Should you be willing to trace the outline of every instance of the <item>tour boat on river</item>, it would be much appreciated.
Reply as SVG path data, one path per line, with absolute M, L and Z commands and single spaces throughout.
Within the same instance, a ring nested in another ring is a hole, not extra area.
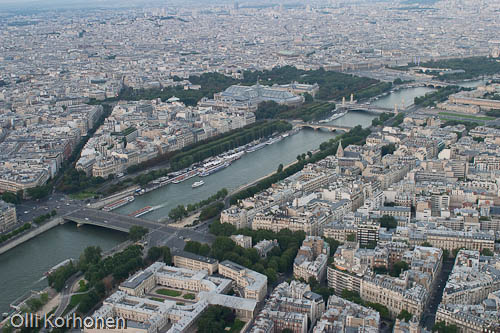
M 134 196 L 128 196 L 126 197 L 121 199 L 106 205 L 101 209 L 104 211 L 105 211 L 109 212 L 116 209 L 121 207 L 135 200 Z
M 150 212 L 154 210 L 155 209 L 151 206 L 147 206 L 140 209 L 129 214 L 129 216 L 137 218 Z
M 216 172 L 228 167 L 230 163 L 223 160 L 216 160 L 205 164 L 203 170 L 200 174 L 201 177 L 205 177 L 210 175 Z
M 194 170 L 187 172 L 178 176 L 174 178 L 173 178 L 171 182 L 174 184 L 177 184 L 183 181 L 187 180 L 196 176 L 200 173 L 199 172 L 198 170 Z
M 201 186 L 204 185 L 204 181 L 202 180 L 197 182 L 196 182 L 192 184 L 192 188 L 196 188 Z

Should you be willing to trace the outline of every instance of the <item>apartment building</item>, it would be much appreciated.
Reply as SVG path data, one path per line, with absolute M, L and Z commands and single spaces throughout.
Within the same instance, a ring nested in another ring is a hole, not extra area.
M 361 273 L 355 273 L 345 270 L 343 270 L 335 265 L 334 267 L 328 267 L 327 272 L 328 287 L 334 289 L 336 295 L 341 295 L 344 289 L 356 292 L 359 294 L 361 290 L 361 284 L 363 276 Z
M 257 213 L 252 222 L 252 230 L 258 230 L 262 229 L 266 230 L 270 230 L 277 233 L 281 230 L 286 229 L 293 231 L 304 231 L 308 235 L 316 236 L 321 234 L 323 226 L 327 221 L 328 217 L 324 215 L 317 216 L 310 213 L 303 213 L 298 216 L 293 216 L 278 214 L 275 215 L 270 213 Z
M 281 283 L 275 288 L 261 311 L 257 316 L 250 332 L 254 333 L 269 332 L 280 332 L 285 329 L 291 329 L 293 332 L 304 333 L 308 332 L 308 322 L 314 325 L 324 312 L 325 306 L 323 299 L 321 296 L 310 291 L 310 286 L 306 284 L 294 280 L 289 283 L 285 282 Z
M 405 221 L 404 225 L 405 225 L 410 222 L 411 216 L 411 209 L 410 207 L 400 206 L 388 207 L 390 206 L 384 206 L 379 209 L 379 215 L 381 216 L 385 216 L 385 215 L 393 217 L 397 219 L 397 220 L 401 220 Z
M 28 189 L 44 185 L 50 178 L 50 169 L 41 165 L 36 166 L 25 163 L 9 163 L 9 166 L 0 162 L 0 192 L 6 192 L 17 193 L 18 191 L 22 191 L 26 192 Z
M 436 314 L 436 321 L 441 321 L 448 325 L 455 325 L 460 333 L 487 332 L 495 333 L 500 331 L 500 259 L 498 255 L 489 257 L 480 255 L 479 251 L 464 250 L 460 250 L 457 255 L 452 272 L 449 277 L 445 287 L 442 300 L 438 307 Z
M 247 218 L 247 210 L 234 207 L 225 210 L 221 212 L 221 216 L 220 219 L 221 223 L 227 223 L 232 225 L 239 229 L 245 228 L 250 226 L 250 224 Z
M 257 301 L 250 299 L 245 299 L 234 296 L 224 295 L 232 286 L 231 280 L 209 275 L 206 271 L 196 271 L 188 269 L 169 266 L 160 262 L 156 262 L 144 270 L 135 274 L 120 285 L 119 290 L 107 298 L 102 305 L 92 316 L 96 318 L 120 317 L 126 319 L 126 329 L 119 332 L 154 333 L 161 331 L 169 333 L 187 332 L 195 326 L 197 320 L 210 305 L 218 305 L 230 308 L 239 320 L 248 321 L 254 317 L 257 305 Z M 189 301 L 182 298 L 183 302 L 177 301 L 158 292 L 161 287 L 166 287 L 196 293 L 195 299 Z M 92 333 L 103 332 L 102 328 L 84 328 L 84 333 Z
M 419 285 L 412 286 L 409 281 L 382 275 L 377 275 L 374 277 L 364 277 L 361 283 L 361 291 L 360 295 L 362 299 L 368 302 L 378 303 L 386 306 L 389 310 L 391 317 L 395 318 L 404 309 L 418 318 L 422 315 L 428 299 L 429 295 L 423 286 Z
M 488 233 L 480 232 L 450 231 L 452 230 L 426 230 L 426 241 L 435 247 L 441 248 L 450 251 L 463 248 L 470 250 L 482 251 L 484 249 L 489 249 L 490 251 L 494 251 L 495 241 L 495 237 Z
M 380 314 L 374 310 L 349 301 L 334 295 L 331 295 L 328 300 L 328 304 L 325 312 L 313 330 L 313 333 L 354 332 L 375 333 L 379 333 L 380 318 Z
M 325 276 L 330 249 L 329 244 L 320 237 L 311 236 L 307 236 L 304 240 L 300 248 L 294 261 L 293 270 L 294 278 L 301 279 L 308 282 L 310 278 L 313 278 L 320 282 L 324 279 Z
M 254 247 L 262 258 L 263 258 L 267 257 L 267 253 L 271 251 L 274 247 L 278 247 L 279 245 L 277 240 L 276 239 L 274 240 L 262 240 L 255 245 Z
M 243 235 L 232 235 L 230 238 L 239 246 L 243 248 L 251 248 L 252 246 L 252 237 Z
M 162 286 L 195 292 L 201 292 L 201 291 L 222 293 L 228 291 L 231 287 L 231 280 L 210 277 L 206 270 L 194 270 L 168 266 L 164 263 L 156 262 L 144 270 L 139 272 L 131 277 L 120 285 L 119 289 L 133 296 L 142 297 L 149 292 L 156 286 Z
M 449 101 L 452 103 L 465 105 L 476 106 L 480 107 L 482 109 L 487 109 L 485 110 L 494 109 L 500 109 L 500 101 L 494 100 L 485 99 L 469 97 L 464 96 L 459 94 L 456 94 L 449 97 Z
M 173 253 L 173 263 L 176 267 L 180 267 L 189 269 L 197 271 L 201 270 L 205 270 L 211 275 L 217 272 L 218 266 L 218 260 L 212 258 L 201 256 L 189 252 L 181 251 Z
M 360 248 L 357 242 L 348 242 L 339 246 L 334 256 L 334 262 L 327 269 L 328 288 L 334 288 L 335 294 L 340 295 L 344 289 L 354 291 L 359 294 L 361 290 L 361 281 L 364 275 L 367 274 L 367 270 L 369 266 L 366 261 L 361 261 L 356 254 Z
M 361 246 L 372 246 L 377 244 L 379 240 L 379 234 L 380 224 L 377 222 L 368 220 L 358 224 L 356 233 L 358 242 Z
M 480 251 L 464 250 L 460 250 L 457 255 L 453 269 L 449 277 L 443 292 L 441 304 L 480 304 L 483 300 L 487 298 L 490 293 L 500 290 L 500 267 L 495 267 L 497 260 L 493 258 L 481 257 Z
M 228 260 L 225 260 L 219 264 L 219 274 L 235 281 L 236 285 L 240 290 L 242 297 L 256 300 L 258 302 L 262 301 L 265 297 L 267 292 L 267 277 L 264 275 Z
M 0 200 L 0 233 L 5 232 L 9 230 L 15 226 L 17 222 L 16 208 L 14 204 L 7 203 L 2 200 Z
M 343 223 L 335 222 L 328 224 L 324 227 L 323 232 L 323 238 L 331 238 L 343 243 L 347 241 L 348 236 L 353 235 L 355 240 L 357 237 L 357 233 L 358 229 L 356 225 Z

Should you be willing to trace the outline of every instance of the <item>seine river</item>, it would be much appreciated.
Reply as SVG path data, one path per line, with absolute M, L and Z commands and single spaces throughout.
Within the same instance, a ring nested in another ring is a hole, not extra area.
M 332 138 L 335 134 L 330 132 L 305 129 L 292 136 L 287 137 L 281 141 L 254 152 L 245 154 L 242 158 L 234 162 L 228 167 L 207 177 L 195 177 L 178 184 L 171 184 L 141 196 L 136 197 L 135 201 L 116 210 L 116 212 L 127 214 L 146 206 L 152 206 L 157 209 L 141 217 L 147 219 L 158 220 L 167 216 L 170 210 L 178 205 L 198 202 L 212 195 L 222 188 L 226 188 L 230 191 L 275 171 L 281 162 L 285 165 L 295 160 L 297 155 L 318 148 L 321 143 Z M 358 116 L 360 121 L 368 125 L 373 117 L 361 112 Z M 203 186 L 193 189 L 190 185 L 202 179 L 206 182 Z
M 418 88 L 398 90 L 372 103 L 373 105 L 381 107 L 387 107 L 394 108 L 395 105 L 398 105 L 398 109 L 401 110 L 401 106 L 407 107 L 413 104 L 415 97 L 422 96 L 430 92 L 434 91 L 434 89 L 425 87 L 416 87 Z
M 85 247 L 93 245 L 99 246 L 104 250 L 108 250 L 126 240 L 127 234 L 91 226 L 78 227 L 72 222 L 52 229 L 27 242 L 22 244 L 0 256 L 0 313 L 8 311 L 11 302 L 33 289 L 44 289 L 47 285 L 47 281 L 43 278 L 45 272 L 67 258 L 78 258 Z
M 191 189 L 191 184 L 200 179 L 196 177 L 179 184 L 172 184 L 139 197 L 132 203 L 115 211 L 126 214 L 146 206 L 155 206 L 156 210 L 142 217 L 146 219 L 157 220 L 165 217 L 172 208 L 180 204 L 194 203 L 204 199 L 223 188 L 231 190 L 275 171 L 280 163 L 285 165 L 295 160 L 297 155 L 317 149 L 321 143 L 337 135 L 330 132 L 305 129 L 296 134 L 255 152 L 247 154 L 227 168 L 204 178 L 205 185 L 195 189 Z M 89 226 L 78 228 L 73 224 L 67 224 L 55 228 L 31 240 L 0 256 L 0 313 L 8 311 L 10 303 L 30 290 L 44 288 L 47 284 L 46 279 L 42 279 L 44 272 L 67 258 L 77 258 L 86 246 L 97 245 L 104 250 L 110 249 L 126 239 L 125 234 Z M 412 102 L 414 97 L 422 95 L 431 90 L 426 88 L 413 88 L 395 92 L 378 100 L 376 105 L 386 107 L 394 107 L 394 103 L 401 103 L 402 98 L 407 102 Z M 346 126 L 369 126 L 376 115 L 360 112 L 351 112 L 345 116 L 331 123 Z

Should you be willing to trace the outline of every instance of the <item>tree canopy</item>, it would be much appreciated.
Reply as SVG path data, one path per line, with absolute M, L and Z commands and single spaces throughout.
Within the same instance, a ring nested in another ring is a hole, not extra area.
M 162 246 L 164 247 L 153 247 L 149 248 L 146 258 L 150 263 L 160 260 L 164 262 L 168 265 L 170 265 L 172 261 L 172 258 L 170 248 L 166 246 Z
M 408 270 L 409 268 L 409 264 L 404 261 L 399 261 L 395 263 L 394 263 L 389 272 L 390 275 L 394 277 L 399 277 L 402 272 Z
M 379 220 L 381 227 L 383 227 L 389 229 L 394 229 L 396 228 L 398 224 L 396 219 L 392 216 L 384 215 Z
M 493 256 L 494 254 L 490 249 L 486 248 L 484 248 L 481 252 L 482 255 L 487 256 Z
M 445 333 L 458 333 L 459 331 L 458 327 L 455 325 L 446 325 L 445 322 L 441 321 L 437 322 L 436 322 L 432 330 L 432 332 Z
M 391 320 L 390 312 L 389 311 L 387 307 L 381 304 L 377 303 L 367 302 L 363 301 L 358 293 L 354 291 L 351 291 L 347 289 L 343 289 L 341 295 L 341 297 L 355 303 L 365 306 L 369 307 L 379 312 L 382 319 Z
M 409 322 L 413 316 L 412 314 L 407 311 L 408 310 L 403 309 L 397 317 L 399 319 L 404 321 Z
M 454 81 L 470 79 L 478 77 L 482 75 L 492 75 L 500 72 L 500 64 L 495 58 L 481 57 L 471 57 L 467 58 L 457 58 L 433 61 L 422 63 L 420 66 L 432 68 L 448 68 L 454 70 L 463 70 L 463 72 L 442 73 L 437 71 L 433 73 L 438 79 L 446 81 L 450 80 L 454 80 Z
M 216 220 L 210 227 L 210 232 L 216 235 L 217 237 L 213 244 L 209 255 L 219 260 L 230 260 L 267 276 L 269 284 L 273 284 L 277 279 L 278 273 L 290 273 L 293 268 L 293 262 L 300 247 L 305 237 L 305 233 L 301 231 L 295 232 L 288 230 L 282 230 L 277 233 L 267 230 L 236 229 L 235 227 L 229 224 L 222 224 Z M 256 249 L 253 248 L 245 249 L 235 244 L 229 237 L 231 234 L 241 234 L 252 237 L 252 242 L 255 244 L 262 240 L 270 240 L 277 239 L 279 246 L 274 248 L 267 254 L 267 258 L 261 258 Z M 190 244 L 189 249 L 193 248 Z
M 138 241 L 139 240 L 150 231 L 148 229 L 141 226 L 131 226 L 129 230 L 129 238 L 134 241 Z
M 391 143 L 390 144 L 384 145 L 381 149 L 381 155 L 383 156 L 394 153 L 396 149 L 396 148 L 395 144 Z
M 236 316 L 230 308 L 225 307 L 217 305 L 211 305 L 203 313 L 198 320 L 197 325 L 198 327 L 197 332 L 202 333 L 209 333 L 224 332 L 226 327 L 231 326 L 235 323 Z

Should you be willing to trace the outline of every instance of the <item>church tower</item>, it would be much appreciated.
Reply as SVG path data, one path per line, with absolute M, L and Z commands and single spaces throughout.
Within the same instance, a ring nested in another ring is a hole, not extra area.
M 340 139 L 338 147 L 336 154 L 336 157 L 339 158 L 344 157 L 344 151 L 342 147 L 342 143 Z

